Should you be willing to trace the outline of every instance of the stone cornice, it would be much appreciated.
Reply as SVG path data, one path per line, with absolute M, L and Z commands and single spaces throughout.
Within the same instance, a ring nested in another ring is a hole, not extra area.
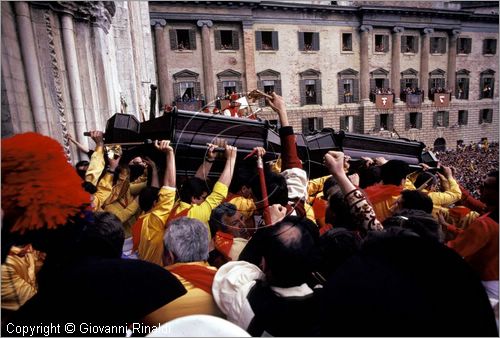
M 115 15 L 116 7 L 114 1 L 67 1 L 41 2 L 36 1 L 28 3 L 34 6 L 40 7 L 49 8 L 55 12 L 68 14 L 74 17 L 75 20 L 86 21 L 103 28 L 107 33 L 111 25 L 113 16 Z

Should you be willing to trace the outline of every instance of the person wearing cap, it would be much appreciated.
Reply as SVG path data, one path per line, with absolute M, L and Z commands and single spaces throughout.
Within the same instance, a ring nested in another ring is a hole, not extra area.
M 1 173 L 2 177 L 2 262 L 5 262 L 7 254 L 12 246 L 31 244 L 33 248 L 46 254 L 45 262 L 37 275 L 37 293 L 15 312 L 9 320 L 14 325 L 52 325 L 73 323 L 77 329 L 81 323 L 99 323 L 103 325 L 126 326 L 127 323 L 137 322 L 152 325 L 147 316 L 187 291 L 172 274 L 153 264 L 136 260 L 125 260 L 120 258 L 124 239 L 124 232 L 120 220 L 110 213 L 94 214 L 90 209 L 90 196 L 82 187 L 80 178 L 69 163 L 60 144 L 49 137 L 34 133 L 25 133 L 2 139 Z M 77 330 L 73 332 L 58 332 L 59 336 L 73 334 L 80 337 L 84 332 Z M 7 327 L 2 327 L 2 335 L 10 335 Z

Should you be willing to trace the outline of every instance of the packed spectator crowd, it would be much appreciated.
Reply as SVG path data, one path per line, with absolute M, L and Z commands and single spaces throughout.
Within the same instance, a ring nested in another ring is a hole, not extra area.
M 159 324 L 168 325 L 189 315 L 207 315 L 227 320 L 251 336 L 498 336 L 498 163 L 482 179 L 476 170 L 476 184 L 481 186 L 479 201 L 457 179 L 461 172 L 442 164 L 437 171 L 424 164 L 414 172 L 404 161 L 375 158 L 352 159 L 340 151 L 327 151 L 323 161 L 330 175 L 309 180 L 298 155 L 293 127 L 289 123 L 284 99 L 274 93 L 267 103 L 277 113 L 280 125 L 281 157 L 271 164 L 263 161 L 266 150 L 257 146 L 245 161 L 238 158 L 237 148 L 219 140 L 207 145 L 206 153 L 193 177 L 181 177 L 176 170 L 176 154 L 169 140 L 155 140 L 151 154 L 130 157 L 126 149 L 105 147 L 102 131 L 89 132 L 96 147 L 87 163 L 78 163 L 76 170 L 68 164 L 61 147 L 55 140 L 35 133 L 26 133 L 2 140 L 2 335 L 23 335 L 19 328 L 40 326 L 51 328 L 51 335 L 147 335 L 150 330 L 138 330 L 136 326 L 152 328 Z M 224 164 L 215 183 L 208 177 L 215 161 Z M 475 153 L 477 161 L 491 155 L 489 150 Z M 74 324 L 77 330 L 67 331 L 68 323 Z M 188 333 L 205 324 L 188 327 Z M 452 162 L 450 152 L 441 157 Z M 127 330 L 111 332 L 113 327 Z M 67 330 L 55 330 L 58 324 Z

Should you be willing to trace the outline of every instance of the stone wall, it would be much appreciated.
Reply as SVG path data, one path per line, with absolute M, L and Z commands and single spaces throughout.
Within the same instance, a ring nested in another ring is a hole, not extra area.
M 114 114 L 122 111 L 133 114 L 141 120 L 140 108 L 149 111 L 149 85 L 155 82 L 155 65 L 152 49 L 148 2 L 59 2 L 2 2 L 2 137 L 29 131 L 36 131 L 59 140 L 64 146 L 67 156 L 74 162 L 87 157 L 79 152 L 66 140 L 69 133 L 84 144 L 88 144 L 88 138 L 83 136 L 83 131 L 95 129 L 104 130 L 106 121 Z

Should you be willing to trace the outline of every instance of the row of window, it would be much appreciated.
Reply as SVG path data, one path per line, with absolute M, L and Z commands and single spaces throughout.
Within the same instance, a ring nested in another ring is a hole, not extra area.
M 394 114 L 380 114 L 375 116 L 375 124 L 374 131 L 393 131 L 394 125 Z M 302 118 L 302 133 L 306 134 L 310 134 L 323 128 L 323 118 L 321 117 Z M 340 130 L 351 132 L 356 132 L 356 126 L 360 124 L 359 121 L 360 117 L 350 115 L 348 116 L 341 116 L 339 119 Z M 422 128 L 422 112 L 411 112 L 405 114 L 405 130 Z M 442 127 L 449 127 L 449 111 L 437 111 L 433 113 L 433 128 Z M 479 124 L 488 123 L 492 123 L 493 115 L 493 109 L 482 109 L 479 113 Z M 468 110 L 458 110 L 458 115 L 457 126 L 468 125 Z
M 170 42 L 172 50 L 192 50 L 196 49 L 196 30 L 192 29 L 170 29 Z M 239 50 L 239 32 L 235 30 L 214 30 L 214 41 L 216 50 Z M 255 38 L 256 50 L 279 50 L 278 31 L 255 31 Z M 320 51 L 320 41 L 318 32 L 298 32 L 298 51 Z M 419 36 L 415 35 L 401 35 L 401 53 L 417 53 L 419 46 Z M 447 37 L 430 37 L 430 54 L 445 54 L 447 51 Z M 386 34 L 374 34 L 374 51 L 377 53 L 386 53 L 390 51 L 389 40 L 390 36 Z M 457 39 L 457 54 L 470 54 L 472 46 L 472 38 L 463 38 Z M 341 50 L 345 52 L 353 52 L 353 34 L 343 32 L 341 35 Z M 484 39 L 482 53 L 485 55 L 496 55 L 497 39 Z
M 307 105 L 322 104 L 322 91 L 321 72 L 311 69 L 299 73 L 300 105 Z M 199 100 L 201 96 L 201 88 L 197 73 L 188 70 L 184 70 L 174 75 L 174 97 L 177 102 Z M 338 73 L 338 104 L 351 103 L 356 103 L 360 101 L 358 72 L 349 68 Z M 418 72 L 412 69 L 402 71 L 400 98 L 405 102 L 414 102 L 416 107 L 423 102 L 424 93 L 418 89 L 419 83 Z M 217 74 L 217 96 L 222 99 L 234 92 L 240 94 L 243 90 L 241 78 L 241 73 L 229 69 Z M 257 85 L 258 89 L 267 93 L 275 92 L 282 96 L 281 73 L 268 69 L 257 74 Z M 370 98 L 374 103 L 376 94 L 394 94 L 389 86 L 388 70 L 378 69 L 371 72 L 370 87 L 371 91 Z M 435 93 L 444 93 L 450 100 L 452 93 L 446 90 L 445 72 L 439 69 L 430 72 L 429 84 L 429 96 L 432 101 Z M 494 85 L 495 79 L 493 70 L 487 70 L 480 73 L 479 92 L 479 99 L 494 97 Z M 469 72 L 465 70 L 458 70 L 456 79 L 455 98 L 469 100 Z M 263 107 L 266 101 L 262 100 L 258 103 Z

